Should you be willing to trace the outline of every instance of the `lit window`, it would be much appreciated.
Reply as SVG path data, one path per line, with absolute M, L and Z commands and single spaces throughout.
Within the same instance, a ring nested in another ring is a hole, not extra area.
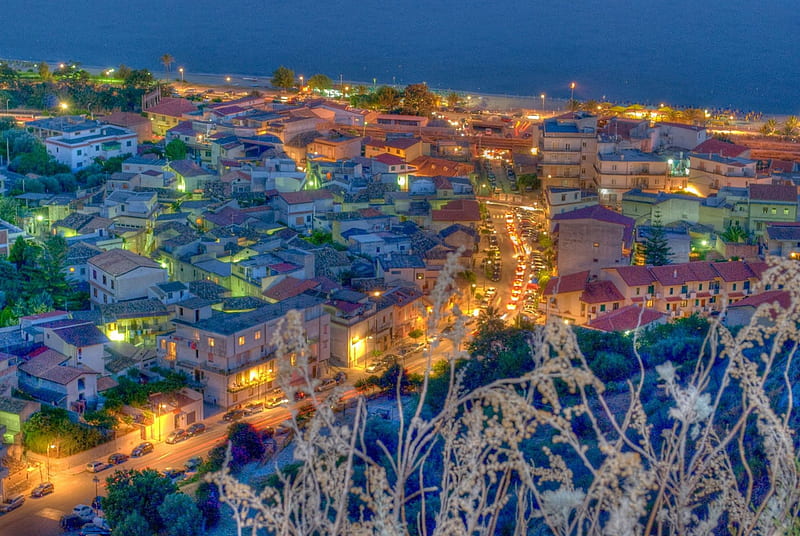
M 238 339 L 238 343 L 240 346 L 245 344 L 245 336 L 239 336 Z
M 262 338 L 262 334 L 260 331 L 256 331 L 254 336 L 255 340 L 259 340 Z
M 208 346 L 212 348 L 215 346 L 215 340 L 213 337 L 209 337 L 207 341 L 208 342 Z

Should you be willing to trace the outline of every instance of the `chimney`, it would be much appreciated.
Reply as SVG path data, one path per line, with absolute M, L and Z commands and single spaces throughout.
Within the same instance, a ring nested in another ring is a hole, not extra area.
M 673 278 L 677 278 L 677 269 L 674 269 L 673 272 Z

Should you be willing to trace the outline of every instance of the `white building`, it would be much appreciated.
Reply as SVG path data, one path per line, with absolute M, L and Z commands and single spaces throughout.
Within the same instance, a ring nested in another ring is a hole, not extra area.
M 123 128 L 97 124 L 91 121 L 85 123 L 85 128 L 69 130 L 58 136 L 49 137 L 45 141 L 46 151 L 59 162 L 68 166 L 72 171 L 76 171 L 93 163 L 94 159 L 100 157 L 106 159 L 127 154 L 135 154 L 137 147 L 137 133 Z

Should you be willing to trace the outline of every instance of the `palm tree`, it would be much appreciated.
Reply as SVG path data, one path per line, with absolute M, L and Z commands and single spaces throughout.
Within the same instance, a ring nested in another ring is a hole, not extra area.
M 505 322 L 502 318 L 498 309 L 490 306 L 481 312 L 478 318 L 477 325 L 480 332 L 487 333 L 495 333 L 503 330 L 506 326 Z
M 160 59 L 161 63 L 165 66 L 165 72 L 168 78 L 171 70 L 171 66 L 174 62 L 174 57 L 167 53 L 162 55 Z
M 782 132 L 783 135 L 789 137 L 795 136 L 800 126 L 800 120 L 795 116 L 788 116 L 783 125 Z
M 778 127 L 777 121 L 773 118 L 772 118 L 763 123 L 760 129 L 760 133 L 766 136 L 770 136 L 774 135 L 777 131 Z

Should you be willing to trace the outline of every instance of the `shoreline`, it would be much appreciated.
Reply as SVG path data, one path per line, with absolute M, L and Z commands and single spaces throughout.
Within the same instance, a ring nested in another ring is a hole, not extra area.
M 519 95 L 428 87 L 431 91 L 443 95 L 452 92 L 475 98 L 478 103 L 467 108 L 473 110 L 502 111 L 506 112 L 523 110 L 538 111 L 543 114 L 567 111 L 568 99 L 545 96 L 544 109 L 541 107 L 541 95 Z M 271 75 L 259 75 L 236 73 L 225 74 L 197 72 L 184 72 L 182 77 L 177 71 L 179 67 L 175 66 L 175 70 L 169 73 L 170 77 L 163 77 L 166 73 L 148 69 L 157 80 L 174 84 L 186 83 L 218 88 L 227 88 L 237 90 L 275 90 L 270 84 Z M 386 85 L 400 90 L 406 85 L 398 84 L 374 84 L 368 81 L 350 80 L 336 80 L 331 78 L 334 88 L 342 84 L 351 87 L 355 86 L 378 87 Z M 10 59 L 0 58 L 0 62 L 26 69 L 33 69 L 37 62 L 30 60 Z M 776 113 L 757 112 L 762 114 L 762 119 L 758 122 L 774 119 L 781 121 L 794 114 L 790 112 Z M 108 67 L 79 64 L 81 68 L 93 74 L 98 74 L 110 68 Z M 673 109 L 680 110 L 694 108 L 698 109 L 729 110 L 728 108 L 695 106 L 677 106 Z M 52 68 L 60 63 L 59 61 L 42 60 Z M 657 107 L 654 105 L 642 105 L 646 107 Z M 227 83 L 227 77 L 232 80 Z

